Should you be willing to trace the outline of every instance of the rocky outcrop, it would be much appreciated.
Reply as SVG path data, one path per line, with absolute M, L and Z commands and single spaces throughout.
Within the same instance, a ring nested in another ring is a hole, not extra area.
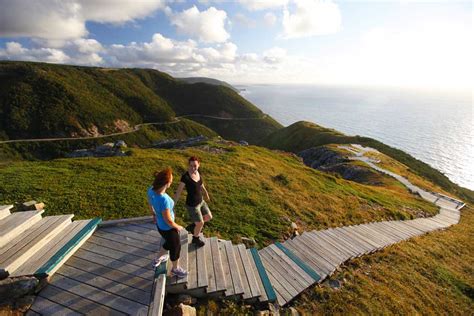
M 302 151 L 297 155 L 303 159 L 304 164 L 312 168 L 327 172 L 333 172 L 338 174 L 344 179 L 371 185 L 383 185 L 381 176 L 376 172 L 369 168 L 356 165 L 341 153 L 328 147 L 322 146 L 307 149 Z
M 119 140 L 114 143 L 107 143 L 97 146 L 93 149 L 79 149 L 65 155 L 68 158 L 94 157 L 103 157 L 122 156 L 126 156 L 125 152 L 127 145 L 123 140 Z

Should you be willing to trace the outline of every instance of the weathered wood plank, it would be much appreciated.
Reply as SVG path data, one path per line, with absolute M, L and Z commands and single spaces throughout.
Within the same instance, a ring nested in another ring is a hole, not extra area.
M 208 287 L 207 285 L 206 291 L 207 293 L 211 293 L 216 291 L 216 278 L 214 270 L 213 261 L 213 254 L 211 249 L 211 245 L 210 238 L 207 238 L 204 247 L 204 252 L 205 252 L 204 256 L 206 261 L 207 277 L 207 281 Z
M 316 248 L 312 247 L 309 243 L 300 238 L 295 238 L 286 242 L 290 243 L 293 247 L 296 247 L 300 252 L 313 259 L 315 263 L 323 269 L 329 274 L 333 272 L 337 266 L 337 264 L 332 262 L 332 261 Z
M 222 291 L 226 289 L 225 272 L 224 274 L 223 264 L 222 260 L 221 253 L 219 250 L 219 243 L 217 237 L 213 237 L 209 239 L 213 262 L 213 266 L 216 284 L 216 291 Z
M 260 296 L 259 297 L 259 301 L 262 302 L 266 302 L 268 301 L 268 297 L 265 290 L 265 287 L 260 277 L 257 267 L 250 249 L 246 249 L 247 254 L 249 258 L 250 266 L 254 274 L 255 278 L 259 291 Z
M 292 251 L 305 261 L 308 264 L 323 278 L 332 272 L 333 268 L 330 268 L 322 258 L 313 256 L 313 253 L 310 253 L 300 248 L 298 244 L 289 239 L 284 242 L 283 245 Z
M 31 309 L 34 312 L 36 312 L 42 315 L 50 315 L 73 316 L 78 316 L 83 314 L 75 311 L 64 306 L 51 301 L 41 296 L 37 296 Z
M 347 260 L 354 257 L 357 253 L 350 248 L 346 247 L 346 245 L 338 239 L 336 239 L 332 236 L 328 235 L 327 231 L 319 231 L 317 235 L 317 237 L 322 239 L 329 244 L 339 251 L 344 255 L 344 259 Z
M 294 296 L 288 292 L 287 288 L 281 284 L 279 278 L 278 280 L 278 276 L 274 276 L 271 270 L 271 268 L 267 270 L 267 268 L 265 268 L 267 272 L 268 276 L 269 279 L 274 289 L 275 294 L 277 303 L 281 306 L 285 305 L 287 302 L 291 300 Z
M 147 259 L 149 261 L 156 257 L 156 252 L 143 249 L 132 246 L 119 242 L 111 240 L 106 239 L 98 236 L 93 236 L 87 241 L 96 245 L 113 249 L 118 249 L 123 252 L 139 257 Z
M 354 258 L 360 256 L 364 251 L 365 250 L 359 247 L 354 243 L 350 240 L 349 240 L 347 236 L 343 234 L 339 231 L 329 229 L 324 231 L 324 233 L 336 240 L 337 240 L 341 243 L 343 243 L 346 247 L 348 249 L 352 250 L 352 253 L 351 258 Z
M 197 263 L 197 257 L 196 246 L 190 242 L 188 245 L 188 277 L 187 288 L 190 289 L 194 289 L 198 288 L 198 277 L 197 272 L 198 274 Z M 190 237 L 190 241 L 191 239 L 191 234 Z
M 61 289 L 89 299 L 100 303 L 111 308 L 133 315 L 146 315 L 148 310 L 148 305 L 141 304 L 133 301 L 86 284 L 73 280 L 58 273 L 52 278 L 51 284 Z
M 250 287 L 248 278 L 247 277 L 242 259 L 240 255 L 240 251 L 237 245 L 233 245 L 235 255 L 238 268 L 238 270 L 242 284 L 244 292 L 243 291 L 242 298 L 245 300 L 252 298 L 252 295 Z
M 148 316 L 161 316 L 163 311 L 165 293 L 166 285 L 166 275 L 162 274 L 158 276 L 159 277 L 155 280 L 154 285 L 153 296 L 149 308 L 148 312 Z
M 235 295 L 239 295 L 244 293 L 244 289 L 242 281 L 240 275 L 234 250 L 233 246 L 231 242 L 232 241 L 224 241 L 224 245 L 227 256 L 232 281 L 234 289 L 234 293 Z
M 53 285 L 49 285 L 39 293 L 39 296 L 60 305 L 66 306 L 70 309 L 76 312 L 84 314 L 107 315 L 127 315 L 119 311 L 103 305 L 99 302 L 92 301 L 85 297 L 82 297 L 65 290 L 58 288 Z M 36 310 L 36 300 L 32 308 Z M 49 315 L 51 314 L 41 312 L 45 315 Z
M 226 289 L 225 290 L 225 295 L 228 296 L 232 296 L 236 295 L 235 293 L 231 275 L 229 263 L 226 251 L 224 242 L 219 241 L 218 244 L 218 249 L 221 256 L 223 270 Z
M 332 266 L 337 266 L 343 261 L 331 251 L 321 246 L 320 243 L 315 242 L 313 238 L 310 238 L 310 233 L 306 232 L 301 235 L 293 239 L 295 241 L 301 242 L 301 244 L 308 248 L 312 251 L 320 256 Z
M 0 248 L 3 247 L 13 239 L 24 231 L 31 227 L 42 219 L 41 214 L 45 211 L 28 211 L 24 212 L 16 212 L 0 220 L 0 231 L 3 233 L 0 237 Z
M 135 288 L 148 292 L 152 292 L 152 284 L 150 283 L 150 279 L 146 279 L 141 277 L 123 272 L 119 270 L 114 269 L 89 261 L 73 256 L 65 264 L 65 266 L 70 266 L 75 268 L 80 269 L 86 272 L 106 278 L 129 286 Z
M 360 249 L 360 253 L 359 256 L 369 253 L 373 251 L 374 251 L 373 247 L 365 241 L 360 239 L 359 237 L 346 230 L 341 227 L 339 228 L 334 229 L 334 231 L 343 236 L 347 239 L 347 241 L 354 245 L 359 249 Z
M 197 272 L 197 286 L 201 288 L 203 287 L 207 287 L 208 285 L 208 276 L 206 260 L 205 255 L 205 246 L 196 249 Z
M 11 274 L 13 272 L 28 260 L 33 255 L 40 250 L 51 240 L 67 226 L 71 223 L 71 219 L 74 215 L 61 215 L 59 216 L 55 216 L 53 222 L 47 228 L 39 229 L 37 234 L 34 234 L 34 238 L 31 238 L 32 234 L 26 238 L 21 240 L 14 246 L 1 255 L 2 259 L 0 266 Z
M 249 284 L 250 290 L 252 297 L 257 297 L 261 295 L 259 287 L 257 281 L 257 277 L 254 272 L 252 265 L 253 259 L 249 257 L 246 247 L 242 244 L 237 245 L 245 272 Z
M 145 242 L 125 236 L 106 232 L 101 229 L 94 231 L 94 237 L 100 237 L 100 238 L 117 242 L 134 247 L 137 249 L 142 249 L 147 250 L 153 252 L 158 252 L 160 247 L 160 241 L 158 238 L 154 243 L 149 242 Z
M 136 265 L 142 267 L 150 267 L 151 263 L 151 260 L 121 251 L 96 244 L 92 242 L 87 242 L 80 248 L 82 249 L 99 254 L 105 255 L 109 257 L 120 261 L 125 262 Z
M 1 224 L 1 220 L 5 218 L 11 214 L 10 209 L 13 208 L 13 205 L 0 205 L 0 222 Z
M 297 295 L 302 289 L 298 282 L 289 276 L 285 272 L 282 276 L 281 271 L 281 267 L 273 259 L 265 249 L 260 250 L 259 254 L 262 260 L 262 262 L 269 276 L 273 276 L 274 280 L 270 279 L 274 289 L 278 292 L 288 301 Z M 286 291 L 289 295 L 285 295 Z
M 83 249 L 79 249 L 73 257 L 77 257 L 98 264 L 130 274 L 138 276 L 147 279 L 152 280 L 154 274 L 152 269 L 146 269 L 142 267 L 117 260 L 113 258 L 100 254 L 88 251 Z
M 118 235 L 125 236 L 129 238 L 144 242 L 153 243 L 159 242 L 158 241 L 156 237 L 131 231 L 127 229 L 127 226 L 113 226 L 111 227 L 101 227 L 101 228 L 97 230 L 100 231 Z
M 290 258 L 280 249 L 274 244 L 272 244 L 265 248 L 272 257 L 274 261 L 278 263 L 283 270 L 280 271 L 283 273 L 287 273 L 291 274 L 298 283 L 304 288 L 310 286 L 314 282 L 313 278 L 309 275 L 302 269 Z
M 134 301 L 146 305 L 148 305 L 150 301 L 150 293 L 127 285 L 116 281 L 112 280 L 90 273 L 84 271 L 68 265 L 65 265 L 57 272 L 61 275 L 79 282 L 83 284 L 86 284 L 107 292 L 123 297 L 129 300 Z
M 63 229 L 63 231 L 54 238 L 48 243 L 48 249 L 44 252 L 38 254 L 30 258 L 22 265 L 12 273 L 9 276 L 33 275 L 41 266 L 49 260 L 51 256 L 55 254 L 61 247 L 84 227 L 88 223 L 85 221 L 80 221 L 78 222 L 74 222 L 69 225 Z
M 315 234 L 317 234 L 317 232 L 310 232 L 308 233 L 304 233 L 300 236 L 303 240 L 305 237 L 307 241 L 311 243 L 311 245 L 315 247 L 316 248 L 320 247 L 319 248 L 318 250 L 325 256 L 332 257 L 333 259 L 338 265 L 347 260 L 347 256 L 331 245 Z

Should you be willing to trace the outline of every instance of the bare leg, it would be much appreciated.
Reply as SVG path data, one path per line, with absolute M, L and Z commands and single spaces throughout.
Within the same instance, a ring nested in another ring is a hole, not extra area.
M 163 246 L 162 246 L 159 251 L 157 256 L 158 258 L 168 253 L 168 250 L 164 249 Z
M 192 235 L 195 237 L 199 237 L 199 233 L 200 234 L 202 229 L 204 225 L 204 221 L 198 221 L 200 222 L 195 222 L 194 234 Z
M 179 259 L 175 260 L 177 261 L 171 261 L 172 267 L 172 269 L 177 269 L 179 265 Z
M 204 223 L 205 222 L 206 222 L 210 221 L 213 217 L 211 213 L 209 211 L 209 213 L 203 216 Z

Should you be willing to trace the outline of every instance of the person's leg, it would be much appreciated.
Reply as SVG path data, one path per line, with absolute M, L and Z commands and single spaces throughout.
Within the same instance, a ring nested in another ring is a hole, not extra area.
M 201 213 L 203 217 L 204 222 L 208 222 L 208 221 L 212 220 L 213 217 L 208 205 L 204 200 L 203 203 L 201 207 Z
M 169 241 L 170 249 L 170 258 L 172 266 L 171 273 L 176 276 L 179 278 L 183 277 L 187 275 L 187 271 L 179 266 L 179 260 L 181 248 L 180 236 L 178 231 L 176 229 L 172 229 L 169 234 L 168 243 Z

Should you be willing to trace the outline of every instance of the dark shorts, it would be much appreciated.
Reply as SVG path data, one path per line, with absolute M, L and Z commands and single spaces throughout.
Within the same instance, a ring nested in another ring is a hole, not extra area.
M 211 213 L 209 208 L 206 202 L 203 200 L 201 203 L 195 206 L 190 206 L 186 205 L 188 212 L 192 222 L 202 222 L 203 220 L 203 216 Z

